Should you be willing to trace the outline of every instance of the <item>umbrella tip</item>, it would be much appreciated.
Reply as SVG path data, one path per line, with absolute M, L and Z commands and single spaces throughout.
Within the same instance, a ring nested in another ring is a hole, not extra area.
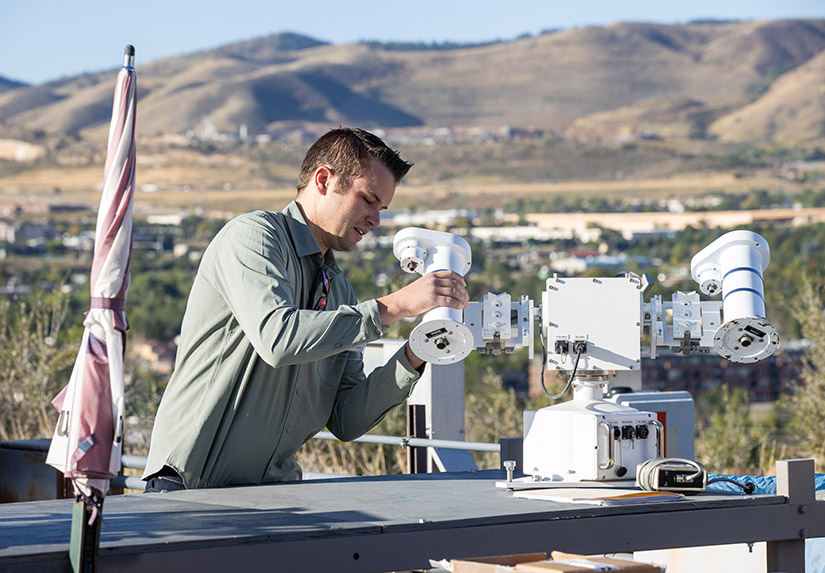
M 125 46 L 124 53 L 124 62 L 123 67 L 125 68 L 134 69 L 134 65 L 135 49 L 133 45 L 130 44 Z

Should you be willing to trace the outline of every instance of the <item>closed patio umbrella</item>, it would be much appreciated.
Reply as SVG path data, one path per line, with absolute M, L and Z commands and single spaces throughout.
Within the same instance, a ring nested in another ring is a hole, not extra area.
M 75 532 L 81 525 L 73 522 L 71 550 L 88 555 L 72 555 L 73 560 L 88 558 L 91 550 L 95 558 L 103 500 L 109 488 L 109 480 L 117 475 L 121 468 L 124 410 L 124 377 L 123 366 L 127 323 L 124 304 L 128 287 L 132 239 L 132 210 L 134 190 L 136 153 L 135 148 L 136 82 L 134 64 L 134 47 L 126 47 L 123 67 L 117 77 L 104 173 L 103 191 L 98 212 L 90 283 L 91 303 L 84 321 L 84 331 L 79 352 L 68 384 L 53 401 L 60 414 L 46 462 L 71 479 L 78 500 L 75 505 L 75 520 L 82 508 L 82 531 L 95 536 L 92 545 L 81 543 L 76 549 Z

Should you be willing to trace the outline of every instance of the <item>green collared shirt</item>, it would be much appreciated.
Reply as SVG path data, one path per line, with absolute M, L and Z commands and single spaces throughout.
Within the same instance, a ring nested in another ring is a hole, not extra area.
M 377 301 L 357 302 L 351 284 L 341 275 L 330 250 L 324 258 L 297 204 L 293 202 L 281 213 L 255 212 L 233 219 L 218 233 L 205 252 L 192 287 L 183 321 L 175 368 L 158 408 L 144 477 L 151 476 L 167 464 L 181 475 L 187 488 L 216 487 L 300 479 L 302 471 L 293 456 L 303 443 L 325 426 L 342 441 L 357 438 L 378 423 L 388 410 L 406 399 L 419 375 L 407 360 L 403 346 L 386 365 L 365 377 L 361 350 L 354 348 L 383 335 Z M 322 265 L 330 280 L 326 311 L 311 310 L 321 292 L 318 270 Z

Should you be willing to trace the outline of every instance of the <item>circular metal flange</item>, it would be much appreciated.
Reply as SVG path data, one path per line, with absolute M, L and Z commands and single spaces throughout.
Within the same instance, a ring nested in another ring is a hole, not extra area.
M 434 319 L 418 325 L 413 331 L 409 338 L 411 350 L 421 359 L 432 364 L 451 364 L 462 360 L 467 357 L 474 348 L 474 338 L 470 330 L 464 325 L 449 319 Z
M 715 351 L 724 358 L 739 363 L 753 363 L 768 357 L 776 351 L 779 345 L 779 337 L 775 328 L 765 320 L 755 317 L 744 317 L 731 320 L 722 325 L 716 332 L 713 339 Z

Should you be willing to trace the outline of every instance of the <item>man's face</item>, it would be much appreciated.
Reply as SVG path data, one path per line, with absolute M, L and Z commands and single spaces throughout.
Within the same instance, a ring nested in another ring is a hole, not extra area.
M 322 202 L 321 220 L 317 222 L 324 232 L 322 240 L 325 244 L 321 246 L 322 250 L 331 249 L 341 251 L 352 251 L 364 235 L 380 224 L 380 211 L 388 207 L 394 195 L 396 183 L 392 174 L 379 160 L 372 160 L 367 165 L 361 175 L 352 179 L 349 189 L 343 191 L 338 188 L 338 178 L 334 175 L 330 180 L 329 188 Z

